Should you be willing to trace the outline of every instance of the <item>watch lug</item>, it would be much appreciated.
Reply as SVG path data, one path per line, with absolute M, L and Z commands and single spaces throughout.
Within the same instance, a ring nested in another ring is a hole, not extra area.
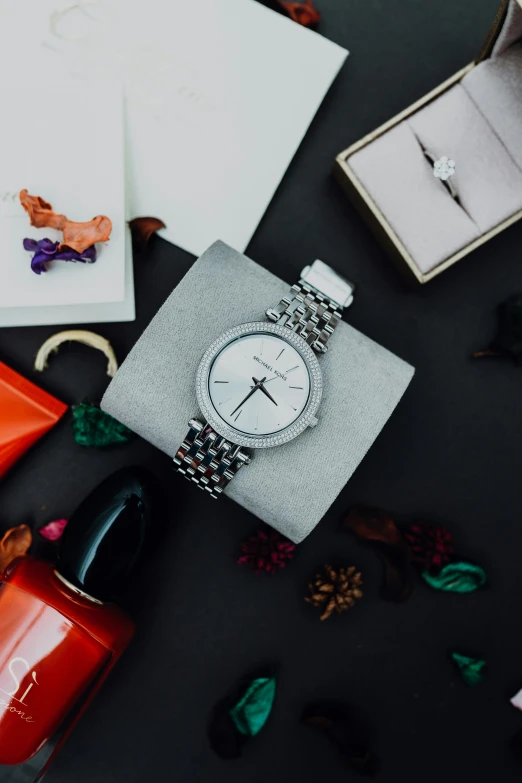
M 270 308 L 265 311 L 266 318 L 267 317 L 270 321 L 275 322 L 277 322 L 282 314 L 276 309 L 274 308 Z

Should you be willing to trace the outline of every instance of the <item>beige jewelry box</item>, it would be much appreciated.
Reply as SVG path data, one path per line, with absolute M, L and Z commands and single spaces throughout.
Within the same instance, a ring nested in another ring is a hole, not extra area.
M 479 58 L 398 115 L 338 155 L 335 162 L 334 175 L 377 236 L 403 269 L 421 283 L 426 283 L 522 217 L 522 0 L 504 0 L 484 48 Z M 456 162 L 456 173 L 451 179 L 459 198 L 454 199 L 441 180 L 436 178 L 425 152 L 436 158 L 446 155 Z

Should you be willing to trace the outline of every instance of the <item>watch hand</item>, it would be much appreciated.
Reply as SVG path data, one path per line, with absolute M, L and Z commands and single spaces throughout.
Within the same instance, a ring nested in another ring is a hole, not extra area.
M 265 379 L 264 377 L 260 382 L 257 383 L 235 409 L 230 415 L 232 416 L 255 392 L 261 386 Z
M 259 382 L 258 380 L 253 377 L 252 380 L 257 384 L 259 389 L 277 406 L 278 404 L 265 388 L 263 384 L 263 382 Z

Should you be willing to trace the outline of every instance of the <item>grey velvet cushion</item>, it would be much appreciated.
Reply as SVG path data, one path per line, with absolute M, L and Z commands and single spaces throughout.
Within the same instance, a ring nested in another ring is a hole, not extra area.
M 411 380 L 413 368 L 342 321 L 333 335 L 328 353 L 320 358 L 325 388 L 318 414 L 319 424 L 283 446 L 256 450 L 251 464 L 241 470 L 225 490 L 228 496 L 297 543 L 306 537 L 320 520 L 346 483 L 387 421 Z M 265 320 L 264 311 L 288 292 L 290 280 L 287 284 L 222 242 L 216 242 L 199 259 L 172 293 L 125 360 L 103 398 L 102 408 L 172 457 L 187 433 L 189 419 L 199 415 L 195 391 L 195 372 L 206 347 L 228 328 L 245 322 Z M 198 492 L 197 487 L 186 484 L 186 492 Z

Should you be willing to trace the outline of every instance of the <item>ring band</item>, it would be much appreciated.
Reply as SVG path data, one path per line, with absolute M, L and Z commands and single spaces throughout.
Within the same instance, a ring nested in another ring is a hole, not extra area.
M 429 160 L 432 165 L 433 175 L 441 181 L 455 201 L 458 201 L 458 193 L 455 185 L 451 180 L 451 179 L 455 173 L 456 165 L 454 160 L 445 156 L 438 158 L 431 152 L 428 150 L 424 150 L 425 157 Z

